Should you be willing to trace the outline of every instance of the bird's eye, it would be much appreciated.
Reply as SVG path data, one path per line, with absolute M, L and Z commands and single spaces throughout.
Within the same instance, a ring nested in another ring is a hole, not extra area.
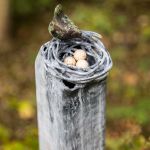
M 64 18 L 67 19 L 68 18 L 65 14 Z

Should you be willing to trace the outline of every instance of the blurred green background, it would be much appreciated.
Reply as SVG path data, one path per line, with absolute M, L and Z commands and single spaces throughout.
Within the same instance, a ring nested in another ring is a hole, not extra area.
M 80 0 L 72 1 L 67 0 L 63 1 L 45 0 L 0 0 L 0 86 L 0 150 L 38 150 L 38 138 L 36 112 L 35 84 L 34 67 L 35 58 L 41 45 L 51 39 L 47 29 L 49 23 L 52 18 L 54 7 L 59 3 L 63 4 L 66 14 L 82 29 L 95 31 L 99 33 L 103 36 L 102 40 L 111 54 L 114 64 L 108 78 L 107 107 L 106 118 L 107 116 L 106 131 L 106 150 L 150 150 L 150 43 L 150 0 Z

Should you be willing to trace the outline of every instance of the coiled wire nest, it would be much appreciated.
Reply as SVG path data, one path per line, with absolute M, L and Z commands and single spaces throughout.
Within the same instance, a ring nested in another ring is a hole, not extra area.
M 88 31 L 82 31 L 82 38 L 75 38 L 65 41 L 54 38 L 49 42 L 48 42 L 42 46 L 41 51 L 45 61 L 45 67 L 48 72 L 57 77 L 72 83 L 80 84 L 89 82 L 95 80 L 101 80 L 105 78 L 107 76 L 108 72 L 112 66 L 112 61 L 110 56 L 108 52 L 102 43 L 99 38 L 100 35 L 94 32 Z M 82 49 L 86 51 L 87 55 L 87 60 L 89 64 L 89 67 L 85 69 L 81 69 L 74 66 L 68 66 L 64 64 L 64 58 L 73 54 L 74 53 L 74 49 Z

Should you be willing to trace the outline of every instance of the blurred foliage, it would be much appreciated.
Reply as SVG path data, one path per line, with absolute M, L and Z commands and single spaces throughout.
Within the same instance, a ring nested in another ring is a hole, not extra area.
M 51 8 L 53 3 L 55 2 L 52 0 L 37 0 L 36 2 L 33 0 L 11 0 L 12 5 L 13 13 L 15 13 L 15 15 L 20 15 L 20 16 L 24 15 L 28 15 L 36 12 L 42 9 L 47 8 Z
M 6 127 L 5 127 L 1 125 L 0 126 L 0 136 L 1 142 L 4 142 L 2 143 L 8 142 L 10 134 L 9 128 L 8 130 Z
M 110 18 L 101 10 L 100 9 L 93 6 L 94 12 L 91 8 L 90 10 L 90 6 L 85 7 L 84 4 L 80 4 L 75 10 L 73 14 L 72 18 L 78 25 L 83 24 L 83 28 L 91 30 L 95 30 L 103 32 L 105 34 L 110 34 L 113 30 L 113 28 L 110 21 Z M 84 24 L 83 23 L 84 21 Z
M 38 136 L 36 116 L 35 85 L 34 78 L 34 61 L 39 48 L 42 44 L 50 39 L 47 29 L 49 22 L 52 17 L 52 13 L 54 8 L 57 3 L 63 3 L 66 12 L 81 29 L 97 31 L 104 36 L 102 40 L 108 49 L 112 57 L 114 64 L 108 78 L 107 116 L 106 141 L 106 150 L 150 150 L 150 93 L 150 53 L 149 49 L 150 45 L 150 14 L 149 10 L 150 2 L 146 0 L 121 0 L 83 0 L 71 1 L 37 0 L 11 0 L 11 22 L 12 22 L 10 38 L 11 38 L 11 44 L 4 49 L 0 49 L 0 105 L 0 150 L 38 150 Z
M 149 41 L 150 39 L 150 27 L 147 27 L 143 29 L 141 34 L 142 34 L 144 40 L 145 40 Z
M 131 137 L 131 135 L 129 134 L 124 134 L 124 136 L 115 139 L 111 138 L 107 140 L 107 149 L 110 150 L 143 150 L 141 149 L 148 150 L 150 147 L 150 142 L 146 142 L 145 138 L 143 136 L 139 135 L 140 136 Z
M 118 121 L 116 120 L 123 118 L 128 119 L 132 119 L 136 120 L 139 124 L 143 125 L 148 124 L 150 120 L 149 119 L 150 112 L 149 111 L 150 102 L 148 98 L 146 99 L 142 98 L 142 101 L 139 101 L 134 104 L 134 106 L 130 105 L 124 105 L 117 107 L 119 106 L 114 106 L 110 108 L 110 106 L 108 107 L 107 112 L 108 119 L 114 120 Z

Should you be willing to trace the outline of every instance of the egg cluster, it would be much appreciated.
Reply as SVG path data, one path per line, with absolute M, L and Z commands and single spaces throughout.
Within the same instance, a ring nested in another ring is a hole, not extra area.
M 72 56 L 69 56 L 64 59 L 64 63 L 69 66 L 76 66 L 76 67 L 84 69 L 88 67 L 89 65 L 86 59 L 87 59 L 87 55 L 85 51 L 81 49 L 76 49 Z

